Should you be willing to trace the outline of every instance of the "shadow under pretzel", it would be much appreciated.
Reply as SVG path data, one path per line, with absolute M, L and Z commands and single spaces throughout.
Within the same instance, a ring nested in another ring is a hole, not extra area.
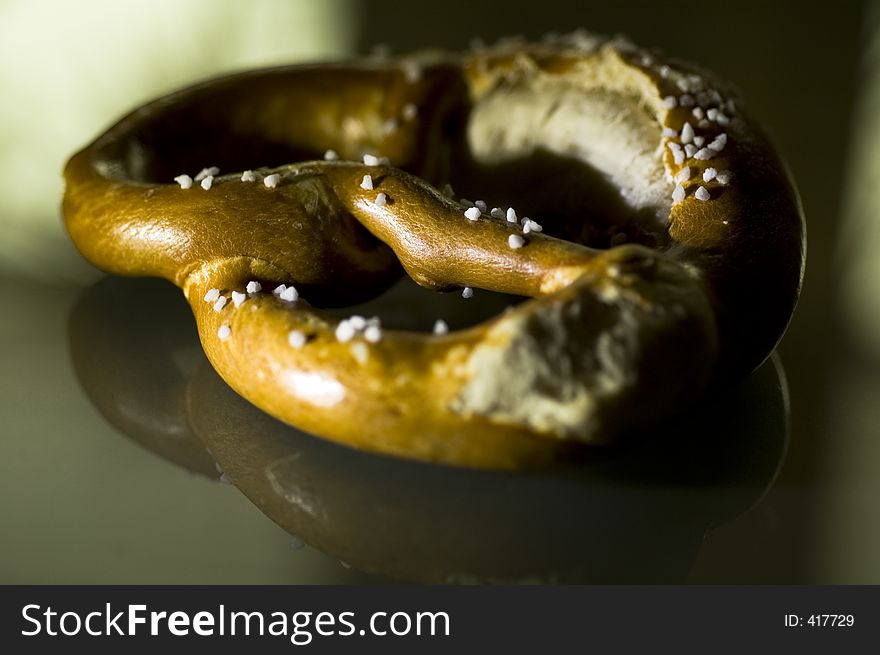
M 312 546 L 361 570 L 407 580 L 431 582 L 532 582 L 661 583 L 683 581 L 708 530 L 734 518 L 759 501 L 773 483 L 787 449 L 789 413 L 784 373 L 776 355 L 736 387 L 716 392 L 680 418 L 608 449 L 584 449 L 562 463 L 526 472 L 483 471 L 419 463 L 357 451 L 315 437 L 277 421 L 238 396 L 219 378 L 202 354 L 190 310 L 179 291 L 164 281 L 107 277 L 85 290 L 70 313 L 69 326 L 71 358 L 83 389 L 105 418 L 125 435 L 173 463 L 214 479 L 222 474 L 271 519 Z M 410 307 L 403 286 L 376 300 L 374 306 Z

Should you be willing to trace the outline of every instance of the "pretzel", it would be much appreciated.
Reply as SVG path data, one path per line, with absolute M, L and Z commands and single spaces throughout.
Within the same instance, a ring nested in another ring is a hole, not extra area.
M 205 352 L 218 373 L 241 395 L 279 419 L 317 435 L 363 449 L 435 462 L 482 467 L 519 468 L 556 458 L 576 444 L 604 444 L 631 430 L 651 426 L 693 403 L 705 388 L 741 377 L 766 359 L 786 328 L 800 289 L 805 251 L 803 221 L 796 192 L 776 154 L 730 87 L 707 73 L 651 55 L 627 42 L 577 34 L 537 44 L 510 42 L 464 54 L 424 53 L 405 58 L 261 70 L 215 79 L 166 96 L 137 109 L 72 158 L 65 169 L 64 217 L 71 239 L 89 261 L 112 274 L 161 276 L 181 287 L 192 308 Z M 531 298 L 497 317 L 469 329 L 433 334 L 389 330 L 362 316 L 338 321 L 320 308 L 365 301 L 391 286 L 402 269 L 421 286 L 437 291 L 487 289 Z M 500 206 L 452 199 L 445 184 Z M 210 162 L 229 174 L 208 168 L 194 179 L 184 174 Z

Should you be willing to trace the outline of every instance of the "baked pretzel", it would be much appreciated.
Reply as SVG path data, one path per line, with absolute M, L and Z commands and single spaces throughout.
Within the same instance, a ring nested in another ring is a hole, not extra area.
M 219 374 L 240 394 L 270 414 L 309 432 L 359 448 L 424 460 L 483 467 L 518 467 L 552 458 L 573 443 L 604 444 L 629 429 L 654 425 L 692 402 L 708 384 L 739 378 L 765 360 L 784 331 L 799 293 L 805 250 L 803 222 L 795 189 L 760 129 L 743 113 L 735 91 L 706 72 L 658 58 L 626 42 L 576 34 L 538 44 L 511 42 L 465 54 L 418 54 L 411 57 L 261 70 L 215 79 L 166 96 L 135 110 L 71 159 L 65 170 L 64 216 L 71 238 L 87 260 L 114 274 L 163 276 L 182 288 L 194 312 L 204 350 Z M 383 330 L 377 321 L 355 316 L 340 322 L 318 308 L 364 301 L 388 288 L 401 274 L 400 265 L 416 283 L 436 291 L 486 289 L 531 297 L 500 316 L 469 329 L 433 334 Z M 446 185 L 490 203 L 453 200 Z M 194 179 L 187 176 L 208 162 L 229 173 L 207 168 Z

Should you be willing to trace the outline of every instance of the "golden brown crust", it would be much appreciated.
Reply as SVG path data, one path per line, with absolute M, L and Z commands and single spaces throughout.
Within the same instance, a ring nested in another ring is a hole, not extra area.
M 285 68 L 239 75 L 193 87 L 138 109 L 69 161 L 64 216 L 72 239 L 89 260 L 112 273 L 163 276 L 182 288 L 191 304 L 208 358 L 228 383 L 257 406 L 298 427 L 353 446 L 413 458 L 474 466 L 519 467 L 554 456 L 569 442 L 604 443 L 626 429 L 654 423 L 689 403 L 709 380 L 739 375 L 763 361 L 784 330 L 798 293 L 803 263 L 803 227 L 795 193 L 771 147 L 715 80 L 659 61 L 628 44 L 580 39 L 549 44 L 505 46 L 469 55 L 427 55 L 399 62 Z M 444 336 L 349 328 L 311 306 L 359 302 L 383 290 L 401 273 L 397 263 L 420 285 L 439 290 L 468 286 L 534 297 L 491 322 Z M 552 217 L 544 232 L 523 233 L 523 225 L 471 211 L 436 190 L 444 181 L 489 193 L 507 192 Z M 169 183 L 175 174 L 211 164 L 236 173 L 216 177 L 208 190 Z M 301 163 L 261 169 L 255 182 L 240 181 L 241 170 L 297 160 Z M 296 285 L 298 300 L 270 293 L 276 284 Z M 392 165 L 355 163 L 366 152 L 388 157 Z M 550 170 L 562 173 L 530 188 L 522 184 Z M 219 308 L 203 299 L 217 294 L 238 299 Z M 315 161 L 326 148 L 338 151 L 341 161 Z M 262 292 L 246 293 L 250 281 L 261 283 Z M 260 181 L 271 174 L 279 176 L 273 188 Z M 631 243 L 617 246 L 615 230 Z

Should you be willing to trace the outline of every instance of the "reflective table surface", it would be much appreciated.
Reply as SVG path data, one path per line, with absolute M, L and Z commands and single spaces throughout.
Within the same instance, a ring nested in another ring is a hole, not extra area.
M 760 511 L 785 458 L 789 435 L 789 410 L 784 370 L 776 355 L 740 385 L 702 401 L 687 415 L 611 449 L 591 451 L 551 468 L 519 473 L 471 470 L 423 464 L 360 452 L 321 440 L 278 422 L 235 394 L 214 372 L 201 351 L 190 311 L 180 292 L 165 281 L 103 277 L 79 289 L 40 289 L 40 300 L 3 315 L 5 339 L 18 345 L 6 355 L 3 400 L 7 456 L 1 459 L 7 486 L 0 509 L 6 531 L 3 582 L 271 582 L 348 583 L 385 581 L 448 582 L 659 582 L 714 581 L 700 570 L 701 553 L 725 527 Z M 465 303 L 454 294 L 423 301 L 424 292 L 405 282 L 359 311 L 379 311 L 385 324 L 419 329 L 441 310 L 455 329 L 498 311 L 516 299 L 486 294 L 481 303 Z M 21 289 L 9 280 L 2 286 L 4 307 L 13 307 Z

